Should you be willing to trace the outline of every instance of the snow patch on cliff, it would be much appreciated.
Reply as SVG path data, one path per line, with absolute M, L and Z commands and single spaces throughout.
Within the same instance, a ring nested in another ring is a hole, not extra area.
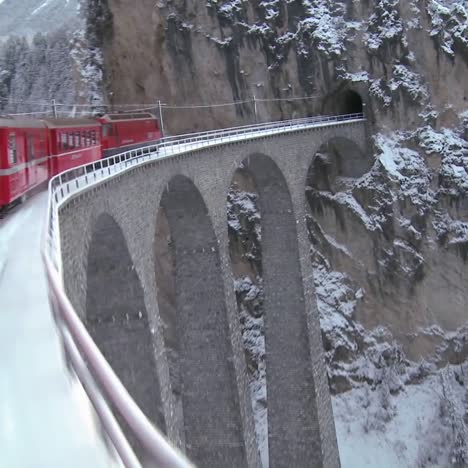
M 381 79 L 373 80 L 369 88 L 369 92 L 370 96 L 374 96 L 381 101 L 384 107 L 388 107 L 392 101 L 392 97 L 385 80 Z
M 443 190 L 455 196 L 468 192 L 468 142 L 459 135 L 455 130 L 445 128 L 438 132 L 431 127 L 427 126 L 418 131 L 416 135 L 420 146 L 429 155 L 437 155 L 441 157 L 441 165 L 439 173 L 440 182 Z
M 258 198 L 258 194 L 244 191 L 233 188 L 228 194 L 228 226 L 235 231 L 241 233 L 244 229 L 241 224 L 241 220 L 253 228 L 256 238 L 256 242 L 260 241 L 261 237 L 260 218 L 260 214 L 257 208 Z
M 394 40 L 398 40 L 403 34 L 403 23 L 400 17 L 398 8 L 399 0 L 379 0 L 376 4 L 375 9 L 375 13 L 372 14 L 368 22 L 367 32 L 364 38 L 364 41 L 370 51 L 375 52 L 387 41 Z
M 392 78 L 388 82 L 389 87 L 393 91 L 401 89 L 408 93 L 412 100 L 421 103 L 427 100 L 429 96 L 427 88 L 424 84 L 420 75 L 412 71 L 407 66 L 400 64 L 396 64 L 393 68 Z
M 302 0 L 302 3 L 305 8 L 307 17 L 299 23 L 298 28 L 299 32 L 308 34 L 316 44 L 318 49 L 328 55 L 335 56 L 340 56 L 345 50 L 345 42 L 349 26 L 344 19 L 345 5 L 341 2 L 335 2 L 327 0 Z
M 407 386 L 400 392 L 396 394 L 365 386 L 334 397 L 333 404 L 341 461 L 344 468 L 374 467 L 376 460 L 385 460 L 385 466 L 397 466 L 403 468 L 438 466 L 465 466 L 468 460 L 467 449 L 466 424 L 463 419 L 468 416 L 466 405 L 466 390 L 460 382 L 460 376 L 466 374 L 468 370 L 461 367 L 449 367 L 434 374 L 418 385 Z
M 434 195 L 430 189 L 431 175 L 425 160 L 419 153 L 403 146 L 408 136 L 400 132 L 396 132 L 389 135 L 381 134 L 377 134 L 374 139 L 378 152 L 378 160 L 391 180 L 399 185 L 398 191 L 395 196 L 401 199 L 409 198 L 413 204 L 421 209 L 425 209 L 434 202 Z
M 450 56 L 454 56 L 457 44 L 464 49 L 468 48 L 468 6 L 465 0 L 458 1 L 454 0 L 429 0 L 427 3 L 427 11 L 431 19 L 432 29 L 429 31 L 430 37 L 437 38 L 443 51 Z

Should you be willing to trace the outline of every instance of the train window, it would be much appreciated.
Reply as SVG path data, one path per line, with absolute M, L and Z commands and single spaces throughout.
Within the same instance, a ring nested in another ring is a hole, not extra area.
M 68 149 L 69 145 L 68 144 L 68 134 L 65 132 L 60 132 L 59 137 L 60 142 L 59 147 L 61 150 L 65 150 Z
M 27 138 L 27 159 L 31 161 L 32 160 L 33 160 L 35 156 L 34 137 L 33 135 L 28 135 Z
M 17 152 L 16 141 L 16 137 L 15 133 L 11 133 L 9 134 L 8 143 L 8 158 L 10 165 L 16 164 L 17 162 Z
M 46 155 L 46 144 L 44 134 L 41 133 L 39 139 L 39 155 L 37 155 L 41 158 L 44 158 Z
M 80 147 L 82 146 L 81 139 L 81 135 L 79 131 L 75 133 L 75 145 L 76 147 Z
M 114 129 L 112 124 L 108 123 L 103 125 L 103 136 L 113 136 L 114 134 Z
M 91 133 L 92 137 L 92 141 L 93 145 L 96 145 L 97 143 L 97 135 L 95 130 L 94 129 Z
M 87 133 L 86 131 L 82 131 L 82 137 L 81 135 L 82 141 L 82 145 L 86 147 L 89 146 L 89 142 L 87 137 Z

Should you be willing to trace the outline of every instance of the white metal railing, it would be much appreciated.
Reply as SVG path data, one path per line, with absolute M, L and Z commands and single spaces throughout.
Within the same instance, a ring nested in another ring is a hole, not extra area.
M 107 402 L 109 401 L 124 421 L 144 451 L 146 457 L 145 465 L 158 466 L 179 468 L 192 466 L 189 461 L 166 441 L 163 435 L 150 423 L 129 394 L 90 336 L 65 293 L 62 275 L 58 215 L 59 208 L 70 196 L 114 175 L 151 160 L 164 158 L 212 145 L 224 144 L 245 139 L 251 139 L 278 133 L 285 133 L 314 127 L 364 121 L 363 114 L 351 114 L 340 116 L 323 116 L 251 125 L 164 138 L 156 144 L 127 151 L 96 162 L 71 169 L 52 178 L 49 183 L 49 196 L 46 221 L 42 244 L 42 254 L 48 282 L 50 302 L 62 341 L 72 366 L 85 388 L 106 432 L 121 460 L 126 467 L 135 467 L 142 466 L 122 432 Z

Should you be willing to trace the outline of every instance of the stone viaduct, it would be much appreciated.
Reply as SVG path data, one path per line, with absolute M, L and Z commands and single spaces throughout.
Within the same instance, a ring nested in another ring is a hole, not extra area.
M 362 120 L 268 135 L 191 150 L 179 155 L 143 163 L 73 196 L 59 209 L 59 220 L 64 283 L 68 296 L 101 350 L 136 401 L 151 421 L 199 467 L 256 467 L 260 464 L 230 258 L 226 208 L 228 192 L 237 169 L 241 167 L 251 175 L 258 190 L 261 215 L 266 354 L 269 458 L 271 467 L 340 466 L 316 303 L 306 222 L 307 208 L 305 192 L 308 174 L 321 145 L 334 142 L 344 150 L 344 157 L 335 161 L 341 175 L 354 176 L 363 168 L 367 146 L 365 126 Z M 161 281 L 173 282 L 175 289 L 173 318 L 165 319 L 158 293 Z M 166 269 L 166 277 L 157 274 L 156 251 L 164 248 L 172 252 L 173 266 Z M 158 220 L 163 218 L 170 236 L 156 236 Z

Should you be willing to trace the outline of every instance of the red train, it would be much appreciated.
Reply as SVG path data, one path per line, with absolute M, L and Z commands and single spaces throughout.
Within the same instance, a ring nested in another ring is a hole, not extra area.
M 24 120 L 0 117 L 0 210 L 10 205 L 47 180 L 65 170 L 94 161 L 130 149 L 160 140 L 161 134 L 158 118 L 148 113 L 135 114 L 111 114 L 95 119 L 66 119 Z

